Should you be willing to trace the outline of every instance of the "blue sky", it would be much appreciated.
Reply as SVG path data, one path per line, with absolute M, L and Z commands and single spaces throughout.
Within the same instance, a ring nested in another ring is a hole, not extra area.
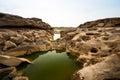
M 40 18 L 44 21 L 48 23 L 52 26 L 56 26 L 60 27 L 61 26 L 76 27 L 80 24 L 85 22 L 88 21 L 104 18 L 113 17 L 120 17 L 120 0 L 0 0 L 0 12 L 9 13 L 22 16 L 25 17 L 36 17 Z

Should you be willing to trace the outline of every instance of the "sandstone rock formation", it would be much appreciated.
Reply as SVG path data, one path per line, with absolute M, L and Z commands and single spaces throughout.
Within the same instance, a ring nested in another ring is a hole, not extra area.
M 40 19 L 36 18 L 24 18 L 19 16 L 8 14 L 0 13 L 0 80 L 1 80 L 6 77 L 12 78 L 12 80 L 28 80 L 28 78 L 20 75 L 18 77 L 17 72 L 15 67 L 19 65 L 23 62 L 26 62 L 31 63 L 30 61 L 24 58 L 17 57 L 20 56 L 27 55 L 36 52 L 41 51 L 45 51 L 52 50 L 52 45 L 51 41 L 53 40 L 53 36 L 54 32 L 50 25 L 49 24 L 44 22 Z M 13 74 L 14 72 L 14 76 Z M 2 65 L 4 66 L 1 66 Z
M 14 67 L 7 67 L 9 68 L 4 68 L 0 69 L 0 80 L 3 80 L 6 76 L 11 77 L 15 77 L 17 73 L 16 70 L 16 68 Z
M 24 76 L 18 76 L 14 78 L 12 79 L 14 80 L 29 80 L 28 77 Z
M 113 54 L 118 54 L 120 51 L 120 18 L 109 18 L 105 19 L 102 19 L 94 21 L 92 21 L 82 24 L 74 30 L 66 31 L 61 31 L 62 39 L 66 41 L 66 44 L 64 46 L 62 45 L 66 50 L 66 51 L 72 55 L 74 55 L 78 57 L 76 60 L 76 61 L 85 63 L 84 64 L 83 67 L 89 66 L 92 65 L 95 67 L 96 67 L 97 63 L 102 62 L 99 64 L 103 64 L 103 63 L 106 58 L 107 57 Z M 88 78 L 88 76 L 90 77 L 94 77 L 94 75 L 100 76 L 102 75 L 97 74 L 97 73 L 93 75 L 91 74 L 90 76 L 86 73 L 82 71 L 85 71 L 87 69 L 91 69 L 91 66 L 90 68 L 86 68 L 80 71 L 80 74 L 77 74 L 78 75 L 82 74 L 86 75 L 88 75 L 84 77 L 84 79 L 76 78 L 73 79 L 76 80 L 109 80 L 118 80 L 116 76 L 113 77 L 113 79 L 111 78 L 106 79 L 104 75 L 104 79 L 94 78 Z M 114 68 L 117 68 L 113 65 L 117 65 L 115 64 L 110 63 Z M 119 68 L 120 68 L 119 64 L 117 67 Z M 108 74 L 109 73 L 111 73 L 109 69 Z M 102 68 L 101 68 L 98 70 L 102 70 Z M 119 60 L 120 58 L 118 58 L 118 62 Z M 107 68 L 110 69 L 107 67 L 105 68 Z M 74 77 L 76 77 L 75 75 Z
M 0 64 L 7 65 L 5 66 L 15 67 L 19 65 L 23 62 L 32 63 L 30 61 L 24 58 L 20 58 L 8 56 L 4 55 L 0 55 Z
M 46 51 L 52 49 L 51 46 L 51 40 L 53 40 L 53 30 L 50 26 L 50 25 L 44 22 L 40 19 L 36 18 L 24 18 L 19 16 L 13 15 L 8 14 L 0 13 L 0 54 L 8 55 L 13 56 L 20 56 L 26 54 L 30 54 L 34 52 L 42 51 Z
M 17 74 L 17 69 L 14 67 L 6 67 L 8 68 L 4 68 L 0 69 L 0 80 L 7 80 L 11 79 L 9 80 L 29 80 L 28 77 L 24 76 L 21 76 Z M 9 78 L 9 79 L 8 79 L 8 78 Z
M 120 59 L 120 54 L 111 54 L 113 55 L 109 56 L 103 61 L 94 65 L 86 67 L 81 70 L 80 70 L 73 75 L 73 77 L 74 75 L 73 80 L 120 80 L 120 75 L 119 77 L 120 73 L 119 68 L 120 70 L 120 63 L 119 65 Z
M 86 23 L 82 24 L 75 29 L 65 31 L 61 31 L 61 38 L 56 40 L 57 41 L 53 41 L 53 36 L 54 32 L 50 25 L 37 18 L 24 18 L 19 16 L 1 13 L 0 14 L 0 65 L 7 65 L 4 67 L 5 66 L 0 67 L 0 80 L 6 77 L 6 76 L 11 78 L 14 80 L 20 80 L 25 79 L 23 80 L 28 80 L 28 78 L 27 77 L 19 76 L 17 75 L 16 68 L 10 66 L 17 66 L 22 62 L 29 62 L 27 59 L 19 58 L 20 56 L 29 54 L 40 51 L 46 51 L 55 49 L 56 50 L 64 50 L 72 55 L 77 56 L 77 57 L 76 61 L 84 63 L 83 68 L 75 73 L 73 76 L 73 80 L 120 80 L 120 76 L 119 78 L 120 72 L 120 64 L 119 66 L 120 58 L 120 18 L 109 18 L 86 22 Z
M 7 27 L 9 28 L 14 27 L 19 27 L 17 28 L 21 27 L 24 28 L 22 27 L 26 28 L 29 27 L 43 29 L 52 29 L 49 24 L 48 24 L 44 22 L 41 21 L 43 20 L 36 18 L 24 18 L 19 16 L 13 15 L 8 14 L 0 13 L 0 27 L 4 27 L 2 28 Z
M 58 40 L 52 41 L 52 49 L 57 50 L 65 51 L 66 47 L 65 49 L 66 41 L 67 40 L 61 39 L 56 39 Z
M 115 53 L 120 51 L 119 45 L 120 43 L 120 18 L 107 18 L 109 19 L 104 19 L 88 22 L 79 26 L 76 30 L 64 32 L 62 32 L 66 34 L 62 35 L 62 40 L 63 38 L 66 42 L 66 46 L 65 44 L 66 50 L 66 51 L 72 53 L 73 56 L 74 54 L 78 56 L 81 54 L 98 56 L 102 56 L 104 57 L 110 54 Z M 101 24 L 107 24 L 105 25 L 101 26 L 103 25 Z M 109 27 L 108 25 L 109 23 Z

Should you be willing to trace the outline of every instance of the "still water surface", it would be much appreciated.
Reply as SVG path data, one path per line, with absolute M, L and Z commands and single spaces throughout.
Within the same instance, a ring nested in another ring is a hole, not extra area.
M 60 34 L 54 34 L 54 40 L 56 40 L 60 38 Z
M 30 80 L 71 80 L 71 77 L 73 73 L 81 67 L 81 65 L 80 64 L 75 62 L 73 58 L 72 60 L 72 57 L 68 56 L 69 55 L 65 53 L 67 52 L 52 51 L 48 51 L 50 52 L 47 52 L 41 55 L 39 54 L 35 54 L 31 56 L 27 56 L 26 58 L 31 59 L 29 60 L 36 59 L 33 62 L 33 64 L 29 64 L 23 71 L 25 76 L 28 76 Z

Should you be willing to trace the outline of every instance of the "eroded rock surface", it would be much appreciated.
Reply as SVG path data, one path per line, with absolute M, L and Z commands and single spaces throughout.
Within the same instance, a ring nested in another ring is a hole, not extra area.
M 22 76 L 17 73 L 17 69 L 14 67 L 6 67 L 8 68 L 4 68 L 0 69 L 0 80 L 9 80 L 7 79 L 12 80 L 29 80 L 29 78 L 25 76 Z
M 52 50 L 52 45 L 51 41 L 53 40 L 53 36 L 54 32 L 50 25 L 49 24 L 44 22 L 40 19 L 36 18 L 24 18 L 19 16 L 8 14 L 0 13 L 0 80 L 7 77 L 11 78 L 13 80 L 28 80 L 28 77 L 23 76 L 21 75 L 17 75 L 17 72 L 15 67 L 20 65 L 23 62 L 31 63 L 30 61 L 24 58 L 20 58 L 20 56 L 27 55 L 35 52 L 44 51 Z
M 51 40 L 53 40 L 53 30 L 50 26 L 50 25 L 44 22 L 40 19 L 36 18 L 25 18 L 14 15 L 0 13 L 0 54 L 2 54 L 12 56 L 20 56 L 26 54 L 30 54 L 34 52 L 43 51 L 47 51 L 52 49 L 51 44 Z
M 18 58 L 18 56 L 27 55 L 35 52 L 42 51 L 46 51 L 54 49 L 57 50 L 65 50 L 72 55 L 77 56 L 77 57 L 76 61 L 84 63 L 83 68 L 77 72 L 73 75 L 73 80 L 120 80 L 120 72 L 119 68 L 120 68 L 119 62 L 120 60 L 119 56 L 120 50 L 120 18 L 110 18 L 87 22 L 85 24 L 81 24 L 80 26 L 75 29 L 66 31 L 61 31 L 61 38 L 56 40 L 57 41 L 53 41 L 53 36 L 54 32 L 50 25 L 37 18 L 24 18 L 19 16 L 1 13 L 0 14 L 0 64 L 8 66 L 16 66 L 25 61 L 30 62 L 22 58 Z M 23 79 L 24 80 L 28 80 L 28 78 L 26 77 L 21 76 L 17 76 L 16 68 L 14 67 L 0 67 L 0 74 L 5 73 L 6 74 L 2 76 L 0 75 L 0 79 L 2 79 L 7 76 L 8 77 L 13 78 L 13 80 L 19 80 Z M 13 62 L 15 63 L 10 63 Z M 10 73 L 12 72 L 13 74 Z
M 120 52 L 120 18 L 109 18 L 105 19 L 102 19 L 94 21 L 92 21 L 82 24 L 74 30 L 66 31 L 61 31 L 62 39 L 66 41 L 66 42 L 65 46 L 63 46 L 66 50 L 66 51 L 72 55 L 74 55 L 78 57 L 76 60 L 76 61 L 85 63 L 84 64 L 83 67 L 89 66 L 91 65 L 95 67 L 97 67 L 94 64 L 104 61 L 106 58 L 107 57 L 113 54 L 116 54 Z M 78 78 L 74 78 L 74 80 L 104 80 L 104 79 L 94 78 L 93 77 L 92 79 L 85 76 L 83 79 Z M 110 80 L 113 80 L 119 78 L 115 76 L 114 75 L 113 79 L 111 78 Z M 93 75 L 91 74 L 92 77 L 95 75 L 100 76 L 102 76 L 98 74 L 98 75 L 93 72 L 90 73 L 93 73 L 94 75 Z M 113 66 L 117 64 L 112 64 L 112 61 L 111 64 L 115 69 L 117 67 Z M 87 73 L 81 72 L 79 75 L 83 73 L 83 74 L 87 75 Z M 87 69 L 85 67 L 85 69 L 83 68 L 83 71 Z M 119 68 L 120 68 L 120 66 L 116 66 Z M 108 80 L 109 78 L 107 79 L 105 78 L 105 80 Z M 109 70 L 108 73 L 111 73 Z M 110 69 L 107 67 L 106 67 L 106 68 Z M 120 59 L 119 57 L 118 60 Z M 91 69 L 90 67 L 89 69 Z M 101 68 L 100 70 L 102 70 Z M 75 75 L 74 77 L 76 77 Z
M 120 59 L 120 54 L 111 54 L 113 55 L 109 56 L 103 61 L 94 65 L 86 67 L 81 70 L 80 70 L 73 75 L 73 80 L 120 80 L 120 75 L 119 77 L 120 73 L 120 70 L 119 72 L 120 67 L 120 63 L 119 65 Z
M 63 38 L 66 42 L 66 45 L 63 47 L 66 47 L 66 51 L 72 54 L 73 55 L 79 56 L 80 58 L 81 54 L 93 56 L 103 57 L 107 56 L 111 54 L 120 52 L 120 18 L 107 18 L 109 19 L 104 19 L 88 22 L 79 26 L 76 30 L 64 32 L 60 32 L 62 33 L 62 40 Z M 80 59 L 79 57 L 78 60 Z M 66 34 L 63 34 L 64 33 Z
M 43 29 L 51 29 L 51 26 L 48 24 L 42 21 L 42 19 L 36 18 L 24 18 L 19 16 L 13 15 L 2 13 L 0 13 L 0 27 L 4 27 L 2 28 L 7 27 L 9 28 L 14 27 L 19 27 L 17 28 L 22 27 L 26 28 L 26 26 L 29 27 Z
M 6 77 L 10 77 L 11 78 L 16 76 L 17 75 L 16 68 L 14 67 L 6 67 L 8 68 L 4 68 L 0 69 L 0 80 L 2 80 Z
M 4 55 L 0 55 L 0 64 L 7 65 L 5 66 L 15 67 L 19 65 L 23 62 L 32 63 L 30 61 L 24 58 L 20 58 L 9 56 Z
M 12 79 L 14 80 L 29 80 L 29 78 L 25 76 L 18 76 L 14 78 Z

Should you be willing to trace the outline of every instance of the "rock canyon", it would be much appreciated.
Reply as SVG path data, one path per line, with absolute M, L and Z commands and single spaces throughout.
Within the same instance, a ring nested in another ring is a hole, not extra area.
M 76 57 L 75 61 L 83 64 L 83 68 L 79 70 L 74 73 L 73 72 L 72 80 L 120 80 L 120 63 L 119 65 L 120 59 L 120 18 L 111 18 L 101 19 L 93 21 L 90 21 L 83 24 L 81 24 L 76 28 L 75 28 L 68 30 L 60 30 L 60 33 L 61 37 L 56 40 L 53 39 L 54 33 L 55 33 L 54 28 L 49 25 L 49 24 L 42 21 L 42 19 L 34 18 L 25 18 L 18 16 L 9 14 L 1 13 L 0 14 L 0 80 L 4 79 L 7 75 L 11 80 L 29 80 L 29 78 L 28 77 L 21 74 L 21 75 L 18 74 L 17 69 L 16 67 L 20 65 L 20 64 L 24 62 L 32 64 L 30 63 L 32 62 L 25 58 L 20 57 L 26 55 L 36 54 L 36 52 L 48 51 L 55 50 L 59 50 L 64 51 L 71 55 Z

